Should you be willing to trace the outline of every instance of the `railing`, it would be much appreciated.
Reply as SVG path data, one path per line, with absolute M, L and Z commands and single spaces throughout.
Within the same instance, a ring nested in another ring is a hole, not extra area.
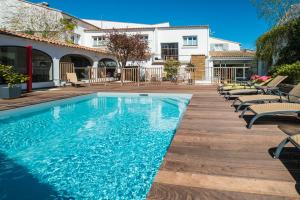
M 221 83 L 225 82 L 230 83 L 234 83 L 239 79 L 245 79 L 247 74 L 247 71 L 251 68 L 249 67 L 214 67 L 213 69 L 212 67 L 212 72 L 210 73 L 212 76 L 211 78 L 213 83 Z
M 62 81 L 66 81 L 67 79 L 66 74 L 69 73 L 73 73 L 75 72 L 74 65 L 73 63 L 67 62 L 60 62 L 59 68 L 60 76 L 60 80 Z
M 139 86 L 140 78 L 140 68 L 123 68 L 121 71 L 121 84 L 123 85 L 134 84 L 138 84 Z
M 63 66 L 60 70 L 61 74 L 60 73 L 61 80 L 65 80 L 65 73 L 76 72 L 78 79 L 86 82 L 91 85 L 98 84 L 103 84 L 105 85 L 110 84 L 133 85 L 159 85 L 163 83 L 163 82 L 173 84 L 186 84 L 190 85 L 203 82 L 208 83 L 223 83 L 221 82 L 233 83 L 240 79 L 244 78 L 250 73 L 246 72 L 251 68 L 249 67 L 214 67 L 210 68 L 202 69 L 195 67 L 186 68 L 182 67 L 179 71 L 177 75 L 171 78 L 167 78 L 165 73 L 162 67 L 133 67 L 120 69 L 103 67 L 98 68 L 88 67 L 76 67 L 74 68 L 70 65 Z

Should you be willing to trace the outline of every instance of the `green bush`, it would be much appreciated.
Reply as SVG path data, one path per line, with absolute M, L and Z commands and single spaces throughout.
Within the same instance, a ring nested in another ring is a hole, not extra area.
M 288 64 L 282 65 L 276 67 L 270 72 L 272 75 L 273 76 L 281 75 L 288 76 L 286 82 L 292 84 L 296 84 L 300 83 L 300 61 L 298 61 L 292 64 Z
M 18 84 L 26 82 L 28 80 L 28 76 L 21 74 L 16 72 L 13 66 L 7 66 L 0 64 L 0 77 L 4 79 L 4 80 L 8 85 L 9 87 L 13 87 L 17 85 Z
M 169 80 L 173 78 L 173 77 L 177 75 L 179 67 L 180 67 L 181 63 L 179 61 L 175 60 L 171 60 L 173 59 L 165 61 L 164 66 L 164 71 L 168 74 L 166 75 Z

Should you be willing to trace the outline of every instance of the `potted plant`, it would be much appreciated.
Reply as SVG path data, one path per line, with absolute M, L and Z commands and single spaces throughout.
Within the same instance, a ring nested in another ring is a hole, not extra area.
M 21 94 L 22 90 L 20 85 L 18 85 L 25 82 L 28 80 L 28 76 L 21 74 L 16 72 L 13 66 L 9 66 L 1 65 L 0 63 L 0 77 L 2 77 L 7 85 L 8 86 L 0 87 L 0 98 L 9 99 L 13 98 L 17 98 L 21 96 Z

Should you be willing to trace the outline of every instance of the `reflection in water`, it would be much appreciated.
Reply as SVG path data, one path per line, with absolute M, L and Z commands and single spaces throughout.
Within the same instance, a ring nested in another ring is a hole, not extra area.
M 99 107 L 99 99 L 96 97 L 92 99 L 91 102 L 92 107 L 97 110 Z
M 55 106 L 53 109 L 53 117 L 56 121 L 57 120 L 60 118 L 60 107 L 59 106 Z

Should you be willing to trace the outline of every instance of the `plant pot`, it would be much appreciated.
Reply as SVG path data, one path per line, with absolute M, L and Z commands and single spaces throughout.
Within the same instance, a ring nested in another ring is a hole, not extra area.
M 20 86 L 9 87 L 7 86 L 5 87 L 0 87 L 0 98 L 5 99 L 19 98 L 21 96 L 22 90 Z

